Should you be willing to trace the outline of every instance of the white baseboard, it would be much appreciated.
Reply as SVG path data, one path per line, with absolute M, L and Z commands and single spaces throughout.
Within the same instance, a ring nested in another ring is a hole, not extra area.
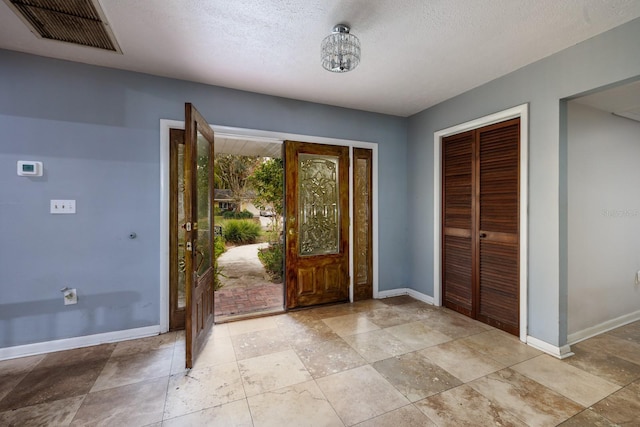
M 574 355 L 574 353 L 572 353 L 569 345 L 565 345 L 560 347 L 552 345 L 546 342 L 531 336 L 527 336 L 526 343 L 532 347 L 544 352 L 559 359 L 564 359 Z
M 377 299 L 381 299 L 393 297 L 405 295 L 408 295 L 416 299 L 429 304 L 432 305 L 434 304 L 434 299 L 430 296 L 414 290 L 409 288 L 400 288 L 396 289 L 383 291 L 379 291 L 377 295 Z
M 584 340 L 611 330 L 630 323 L 640 320 L 640 310 L 612 319 L 591 327 L 582 330 L 568 335 L 568 342 L 572 345 Z
M 157 335 L 160 333 L 160 325 L 104 333 L 70 338 L 36 343 L 10 347 L 0 348 L 0 361 L 3 360 L 47 353 L 78 348 L 91 346 L 106 343 L 122 341 Z

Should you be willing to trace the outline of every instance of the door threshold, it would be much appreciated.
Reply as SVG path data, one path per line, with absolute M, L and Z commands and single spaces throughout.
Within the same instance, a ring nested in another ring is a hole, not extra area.
M 275 309 L 270 309 L 262 311 L 243 314 L 231 315 L 222 316 L 214 318 L 214 324 L 222 324 L 236 321 L 253 319 L 257 318 L 266 317 L 278 314 L 283 314 L 287 311 L 283 308 L 277 308 Z

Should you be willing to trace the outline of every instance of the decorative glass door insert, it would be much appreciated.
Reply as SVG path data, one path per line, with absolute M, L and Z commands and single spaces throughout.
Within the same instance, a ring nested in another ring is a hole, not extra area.
M 335 254 L 339 252 L 340 234 L 340 218 L 338 162 L 339 158 L 335 156 L 322 156 L 300 153 L 298 161 L 299 174 L 298 199 L 299 225 L 299 255 L 304 256 Z

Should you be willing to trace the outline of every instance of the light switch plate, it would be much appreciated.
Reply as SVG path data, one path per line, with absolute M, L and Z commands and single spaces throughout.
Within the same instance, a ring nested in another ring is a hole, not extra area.
M 76 200 L 50 200 L 50 214 L 76 214 Z

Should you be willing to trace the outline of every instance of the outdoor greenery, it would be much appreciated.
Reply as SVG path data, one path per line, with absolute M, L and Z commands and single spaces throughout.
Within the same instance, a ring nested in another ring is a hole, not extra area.
M 215 237 L 214 246 L 214 255 L 216 259 L 223 253 L 226 251 L 226 242 L 223 236 L 217 236 Z
M 249 219 L 253 218 L 253 213 L 245 209 L 246 210 L 240 211 L 242 212 L 230 211 L 226 211 L 222 213 L 222 217 L 225 219 Z
M 265 268 L 266 271 L 273 282 L 281 282 L 283 277 L 283 271 L 284 267 L 283 258 L 283 245 L 280 243 L 273 243 L 266 248 L 258 249 L 258 257 Z
M 257 165 L 249 179 L 250 184 L 256 192 L 253 202 L 256 207 L 262 210 L 272 209 L 274 213 L 273 219 L 274 221 L 274 231 L 278 234 L 280 230 L 280 219 L 283 212 L 283 196 L 284 192 L 283 181 L 283 161 L 279 158 L 268 159 Z
M 261 158 L 256 156 L 248 156 L 225 154 L 219 154 L 215 156 L 215 163 L 214 167 L 215 175 L 215 184 L 216 188 L 231 190 L 233 200 L 236 210 L 241 209 L 242 202 L 248 199 L 250 190 L 249 179 L 257 165 L 261 162 Z
M 261 228 L 258 223 L 248 220 L 227 220 L 223 227 L 223 236 L 226 241 L 237 244 L 248 244 L 255 243 L 261 232 Z
M 215 236 L 214 243 L 214 255 L 215 257 L 213 273 L 214 277 L 214 292 L 220 289 L 224 286 L 221 280 L 222 277 L 226 277 L 222 272 L 223 268 L 219 267 L 217 259 L 220 255 L 226 251 L 225 240 L 223 236 Z

